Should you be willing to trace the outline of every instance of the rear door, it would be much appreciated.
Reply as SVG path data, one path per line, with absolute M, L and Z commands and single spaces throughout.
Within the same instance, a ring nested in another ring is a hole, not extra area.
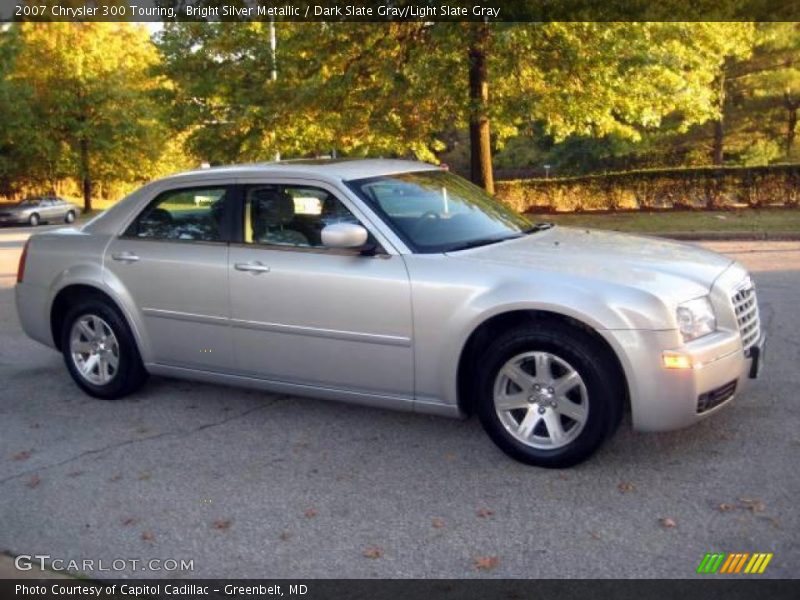
M 140 311 L 154 361 L 160 364 L 214 371 L 227 371 L 233 367 L 233 355 L 229 321 L 228 276 L 227 272 L 230 223 L 229 211 L 236 189 L 228 185 L 205 184 L 201 186 L 168 190 L 158 195 L 136 218 L 122 235 L 110 243 L 105 256 L 105 265 L 111 276 L 122 283 Z

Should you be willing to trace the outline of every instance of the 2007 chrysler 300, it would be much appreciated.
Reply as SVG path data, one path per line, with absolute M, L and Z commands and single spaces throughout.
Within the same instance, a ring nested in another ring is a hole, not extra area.
M 530 464 L 553 467 L 573 465 L 591 455 L 616 428 L 628 404 L 636 430 L 657 431 L 685 427 L 715 412 L 758 374 L 764 345 L 753 283 L 743 267 L 728 258 L 687 245 L 625 235 L 532 224 L 455 175 L 426 164 L 393 160 L 303 161 L 208 169 L 177 175 L 148 184 L 78 230 L 67 228 L 35 235 L 28 241 L 20 263 L 16 296 L 22 325 L 29 336 L 61 351 L 75 383 L 92 396 L 112 400 L 134 392 L 151 373 L 454 416 L 476 413 L 492 440 L 510 456 Z

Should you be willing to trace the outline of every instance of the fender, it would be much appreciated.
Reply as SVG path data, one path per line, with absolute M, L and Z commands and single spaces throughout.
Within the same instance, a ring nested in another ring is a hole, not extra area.
M 614 332 L 653 330 L 653 315 L 660 315 L 655 323 L 664 325 L 663 330 L 672 329 L 667 325 L 669 316 L 666 306 L 656 297 L 643 291 L 611 284 L 599 288 L 595 285 L 590 293 L 576 281 L 562 282 L 556 286 L 542 287 L 530 281 L 505 281 L 497 285 L 477 290 L 472 294 L 464 294 L 459 302 L 441 313 L 443 317 L 435 328 L 430 324 L 415 320 L 415 338 L 418 398 L 424 401 L 456 405 L 458 396 L 457 387 L 459 362 L 464 348 L 472 333 L 482 324 L 495 316 L 516 311 L 544 311 L 572 318 L 592 329 L 605 339 L 615 352 L 629 378 L 632 366 L 625 358 L 626 352 Z M 437 330 L 435 339 L 427 339 L 429 332 Z M 437 356 L 428 351 L 432 348 L 438 348 Z M 431 302 L 423 301 L 423 305 L 430 309 Z
M 109 296 L 123 315 L 133 334 L 142 359 L 145 363 L 151 354 L 150 345 L 144 333 L 145 332 L 139 311 L 131 301 L 126 289 L 117 279 L 99 264 L 89 263 L 82 263 L 68 268 L 58 274 L 54 279 L 50 286 L 48 295 L 50 299 L 47 305 L 46 322 L 49 323 L 54 301 L 58 294 L 64 289 L 73 285 L 82 285 L 94 288 Z

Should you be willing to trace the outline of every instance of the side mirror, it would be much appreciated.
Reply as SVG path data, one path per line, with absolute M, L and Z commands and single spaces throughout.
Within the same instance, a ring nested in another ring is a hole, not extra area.
M 368 232 L 363 226 L 352 223 L 337 223 L 326 226 L 321 233 L 321 239 L 324 246 L 329 248 L 350 249 L 361 248 L 367 243 L 368 237 Z

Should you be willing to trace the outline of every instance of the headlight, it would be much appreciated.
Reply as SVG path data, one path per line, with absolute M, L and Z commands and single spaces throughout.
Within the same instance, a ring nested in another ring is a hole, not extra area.
M 681 304 L 677 308 L 676 315 L 679 329 L 685 342 L 695 339 L 713 332 L 716 330 L 716 320 L 713 308 L 708 297 L 704 296 Z

